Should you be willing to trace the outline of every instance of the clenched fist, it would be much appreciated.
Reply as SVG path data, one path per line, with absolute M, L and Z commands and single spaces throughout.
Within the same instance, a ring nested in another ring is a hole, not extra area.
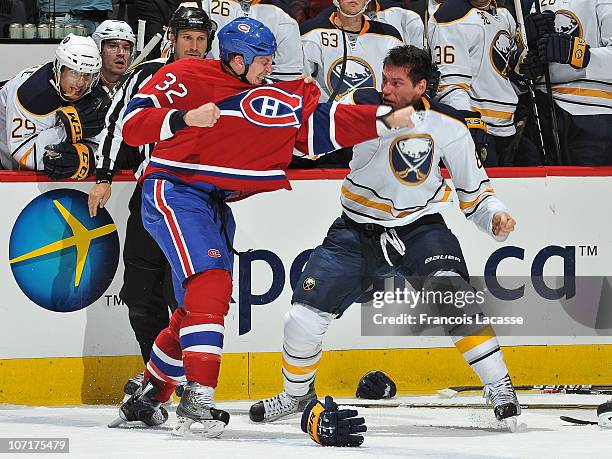
M 184 116 L 184 120 L 187 126 L 206 127 L 211 127 L 215 125 L 220 116 L 220 110 L 214 103 L 210 102 L 202 105 L 195 109 L 189 110 Z
M 504 237 L 508 236 L 515 228 L 516 222 L 512 216 L 505 212 L 497 212 L 494 216 L 492 222 L 492 227 L 494 236 Z

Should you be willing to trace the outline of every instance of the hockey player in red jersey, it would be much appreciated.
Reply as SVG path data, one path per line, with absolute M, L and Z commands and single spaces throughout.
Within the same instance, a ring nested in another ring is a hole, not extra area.
M 159 244 L 171 264 L 178 303 L 185 305 L 173 314 L 170 324 L 156 339 L 145 374 L 145 384 L 119 409 L 122 421 L 142 421 L 151 426 L 166 422 L 167 414 L 159 405 L 169 398 L 175 385 L 184 379 L 187 383 L 176 414 L 186 421 L 175 431 L 179 434 L 187 433 L 193 421 L 200 423 L 204 436 L 219 436 L 229 421 L 229 413 L 215 408 L 214 402 L 224 337 L 224 318 L 228 311 L 232 285 L 234 219 L 225 201 L 243 198 L 254 193 L 291 188 L 284 172 L 295 148 L 308 155 L 317 155 L 377 137 L 396 127 L 412 127 L 412 108 L 393 111 L 387 106 L 341 106 L 334 104 L 318 104 L 319 90 L 315 84 L 302 79 L 275 83 L 268 82 L 277 41 L 270 30 L 257 20 L 242 17 L 231 22 L 219 31 L 220 61 L 184 59 L 163 67 L 127 106 L 123 120 L 123 137 L 127 143 L 135 145 L 158 142 L 143 176 L 143 224 Z

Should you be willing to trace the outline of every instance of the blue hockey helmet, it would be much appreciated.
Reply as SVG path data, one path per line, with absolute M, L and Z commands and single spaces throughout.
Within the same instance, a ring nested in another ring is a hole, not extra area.
M 256 56 L 273 56 L 277 48 L 277 42 L 271 30 L 258 20 L 246 17 L 239 17 L 225 25 L 218 33 L 218 37 L 220 53 L 220 58 L 223 62 L 228 63 L 233 54 L 239 54 L 243 56 L 246 65 L 250 65 Z

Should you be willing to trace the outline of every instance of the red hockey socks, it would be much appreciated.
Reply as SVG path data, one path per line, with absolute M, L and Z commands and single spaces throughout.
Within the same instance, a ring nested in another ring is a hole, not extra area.
M 221 269 L 213 269 L 195 275 L 187 280 L 184 301 L 186 315 L 182 323 L 180 331 L 180 343 L 183 353 L 183 362 L 186 379 L 213 388 L 217 386 L 224 336 L 224 318 L 228 311 L 232 288 L 232 282 L 229 272 Z

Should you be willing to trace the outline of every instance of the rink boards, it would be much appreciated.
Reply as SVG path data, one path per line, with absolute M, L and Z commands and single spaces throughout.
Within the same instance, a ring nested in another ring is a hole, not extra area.
M 86 196 L 93 183 L 51 183 L 32 174 L 0 173 L 5 224 L 0 229 L 0 278 L 2 282 L 0 337 L 0 403 L 59 404 L 98 403 L 116 400 L 126 379 L 141 369 L 139 350 L 128 322 L 127 310 L 118 297 L 122 282 L 121 252 L 127 217 L 127 204 L 135 184 L 126 176 L 118 177 L 105 216 L 91 221 L 86 212 Z M 340 214 L 339 194 L 342 172 L 309 171 L 292 173 L 293 190 L 255 196 L 231 205 L 238 225 L 235 246 L 239 251 L 254 250 L 235 262 L 233 300 L 226 323 L 223 365 L 218 393 L 219 398 L 253 398 L 272 393 L 281 387 L 279 351 L 282 337 L 282 318 L 290 303 L 292 287 L 311 249 L 321 242 L 330 224 Z M 532 274 L 547 253 L 575 254 L 571 257 L 545 256 L 544 273 L 562 276 L 570 266 L 577 276 L 610 276 L 612 269 L 608 259 L 612 246 L 609 230 L 612 219 L 606 205 L 612 189 L 612 170 L 534 169 L 493 172 L 495 189 L 518 222 L 516 232 L 504 244 L 493 241 L 464 219 L 455 203 L 443 216 L 460 241 L 472 276 L 479 276 L 495 254 L 507 254 L 497 265 L 497 276 L 524 276 L 526 295 L 516 300 L 516 309 L 527 308 Z M 400 391 L 429 391 L 451 385 L 477 383 L 447 336 L 362 336 L 361 307 L 358 303 L 330 328 L 325 345 L 326 352 L 317 382 L 318 391 L 351 396 L 361 375 L 369 369 L 384 369 L 392 375 Z M 579 325 L 569 317 L 555 318 L 557 331 L 529 336 L 500 336 L 515 384 L 608 383 L 612 378 L 612 342 L 610 330 L 593 332 L 588 320 Z

